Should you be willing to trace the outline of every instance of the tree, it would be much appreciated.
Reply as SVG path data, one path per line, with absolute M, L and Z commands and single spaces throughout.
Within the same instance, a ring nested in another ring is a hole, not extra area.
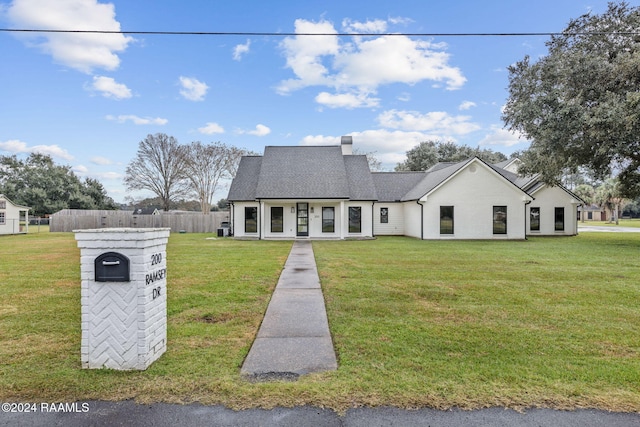
M 148 135 L 139 145 L 136 158 L 127 165 L 124 182 L 128 190 L 149 190 L 161 199 L 163 211 L 169 211 L 172 199 L 186 198 L 190 190 L 186 169 L 188 158 L 188 150 L 186 146 L 181 146 L 175 138 L 161 133 L 153 135 Z
M 625 1 L 619 4 L 609 3 L 608 10 L 602 15 L 586 14 L 570 22 L 562 34 L 552 36 L 547 43 L 548 54 L 533 63 L 528 56 L 509 68 L 509 97 L 503 113 L 503 119 L 510 130 L 519 132 L 532 141 L 530 147 L 525 153 L 522 173 L 540 172 L 543 180 L 550 185 L 559 184 L 563 172 L 568 168 L 572 173 L 582 166 L 592 170 L 598 179 L 604 179 L 614 171 L 619 172 L 620 191 L 631 199 L 640 194 L 640 79 L 640 34 L 640 7 L 630 7 Z
M 458 145 L 450 141 L 446 142 L 436 141 L 424 141 L 412 149 L 406 152 L 407 159 L 403 162 L 396 165 L 395 171 L 423 171 L 428 169 L 439 162 L 460 162 L 476 156 L 489 163 L 498 163 L 508 159 L 504 154 L 487 149 L 474 148 L 463 145 Z
M 630 217 L 633 218 L 640 218 L 640 198 L 637 198 L 637 199 L 629 203 L 624 207 L 623 212 L 623 216 L 625 215 Z
M 88 177 L 84 180 L 84 184 L 81 189 L 82 194 L 88 198 L 88 202 L 93 206 L 92 209 L 98 209 L 113 210 L 118 208 L 114 200 L 108 196 L 104 186 L 98 180 Z
M 229 208 L 228 204 L 229 204 L 228 200 L 225 198 L 223 198 L 219 200 L 216 206 L 217 208 L 217 210 L 222 211 L 228 210 Z
M 40 216 L 54 213 L 62 209 L 116 209 L 115 202 L 108 196 L 101 183 L 94 179 L 88 178 L 83 182 L 75 175 L 69 166 L 56 165 L 50 156 L 33 152 L 25 160 L 21 160 L 14 156 L 0 156 L 0 191 L 15 202 L 32 208 L 31 215 Z
M 615 222 L 617 226 L 619 222 L 618 214 L 625 203 L 625 199 L 621 192 L 619 180 L 615 178 L 611 178 L 604 181 L 597 189 L 595 193 L 595 201 L 606 209 L 612 214 L 609 217 L 609 222 Z
M 199 142 L 192 142 L 188 148 L 187 155 L 186 168 L 187 174 L 197 198 L 200 202 L 201 210 L 203 214 L 208 214 L 211 210 L 214 195 L 223 180 L 234 178 L 239 163 L 239 159 L 245 154 L 244 150 L 218 142 L 206 145 Z
M 395 168 L 396 171 L 425 171 L 438 162 L 438 154 L 436 145 L 440 142 L 437 141 L 425 141 L 406 152 L 406 159 L 403 163 L 398 163 Z

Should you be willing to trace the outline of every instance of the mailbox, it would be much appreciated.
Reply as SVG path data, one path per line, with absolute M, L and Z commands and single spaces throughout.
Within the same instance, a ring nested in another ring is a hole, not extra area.
M 119 253 L 113 252 L 107 252 L 97 257 L 94 262 L 95 272 L 95 282 L 126 282 L 130 281 L 130 272 L 129 259 L 125 256 Z

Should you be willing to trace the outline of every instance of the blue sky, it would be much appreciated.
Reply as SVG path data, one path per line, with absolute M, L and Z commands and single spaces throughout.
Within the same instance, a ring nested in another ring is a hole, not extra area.
M 138 145 L 148 134 L 163 133 L 176 137 L 181 143 L 218 141 L 261 153 L 266 145 L 338 144 L 341 135 L 353 135 L 354 149 L 375 153 L 388 171 L 405 158 L 403 153 L 427 139 L 452 140 L 460 144 L 488 148 L 508 154 L 528 147 L 528 142 L 504 130 L 500 111 L 507 98 L 508 66 L 529 54 L 534 59 L 546 53 L 546 36 L 504 37 L 296 36 L 30 34 L 2 32 L 0 36 L 2 63 L 0 70 L 0 154 L 25 156 L 34 151 L 51 154 L 57 163 L 70 165 L 78 176 L 97 178 L 117 202 L 129 195 L 122 182 L 126 166 L 135 156 Z M 267 33 L 466 33 L 557 32 L 564 29 L 569 20 L 587 12 L 600 13 L 606 10 L 607 0 L 500 0 L 481 2 L 476 0 L 316 1 L 215 1 L 117 0 L 109 2 L 92 0 L 0 0 L 0 28 L 148 31 L 254 32 Z M 137 198 L 151 194 L 135 193 Z

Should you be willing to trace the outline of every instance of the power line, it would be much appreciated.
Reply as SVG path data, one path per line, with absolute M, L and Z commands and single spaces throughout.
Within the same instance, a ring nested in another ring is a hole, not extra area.
M 299 36 L 327 36 L 350 37 L 371 37 L 394 36 L 421 37 L 515 37 L 538 36 L 558 36 L 562 35 L 569 36 L 592 35 L 640 35 L 640 32 L 635 31 L 631 32 L 519 32 L 512 32 L 500 33 L 496 32 L 482 33 L 302 33 L 280 32 L 221 32 L 199 31 L 120 31 L 98 30 L 67 30 L 45 29 L 20 29 L 0 28 L 0 32 L 33 33 L 57 33 L 80 34 L 110 34 L 133 35 L 158 35 L 183 36 L 187 35 L 202 36 L 263 36 L 276 37 Z

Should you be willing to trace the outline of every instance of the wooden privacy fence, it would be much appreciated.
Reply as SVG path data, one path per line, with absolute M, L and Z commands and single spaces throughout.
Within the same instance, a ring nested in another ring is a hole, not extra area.
M 168 213 L 162 212 L 157 215 L 145 215 L 135 214 L 131 211 L 82 210 L 65 209 L 50 216 L 50 232 L 70 232 L 74 230 L 104 228 L 120 228 L 124 227 L 141 228 L 170 228 L 172 233 L 183 231 L 191 233 L 217 233 L 217 229 L 221 227 L 222 222 L 229 222 L 229 211 L 205 213 Z

